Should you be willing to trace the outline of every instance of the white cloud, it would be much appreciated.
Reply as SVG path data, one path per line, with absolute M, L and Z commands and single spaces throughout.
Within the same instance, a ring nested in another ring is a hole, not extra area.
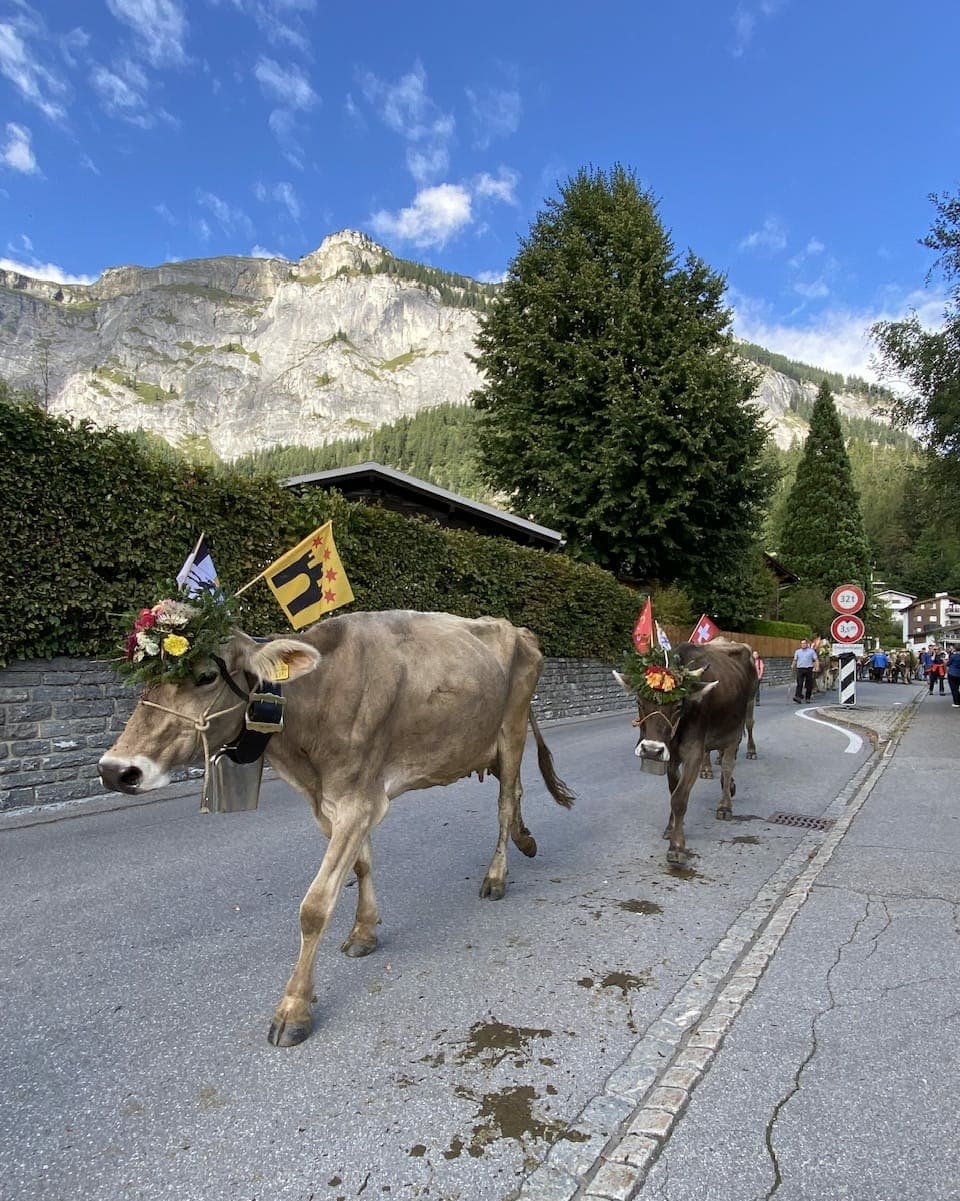
M 304 111 L 314 106 L 319 99 L 309 82 L 298 67 L 292 64 L 282 66 L 273 59 L 261 57 L 254 68 L 254 74 L 266 94 L 279 101 L 289 109 Z
M 29 128 L 13 123 L 8 123 L 5 129 L 7 140 L 0 154 L 0 161 L 11 169 L 24 174 L 39 174 L 39 168 L 31 144 L 31 134 Z
M 74 275 L 66 272 L 60 267 L 54 264 L 36 262 L 25 263 L 10 259 L 0 258 L 0 269 L 18 273 L 36 279 L 65 284 L 91 284 L 99 277 L 87 275 Z
M 301 204 L 291 183 L 281 182 L 273 190 L 273 197 L 285 207 L 291 217 L 295 221 L 299 220 L 301 213 Z
M 286 256 L 268 249 L 258 244 L 252 247 L 250 251 L 250 257 L 268 259 L 276 259 L 284 261 L 290 261 Z
M 481 173 L 474 182 L 474 191 L 477 196 L 492 198 L 513 205 L 518 204 L 515 191 L 519 178 L 517 173 L 506 167 L 501 167 L 497 178 L 487 173 Z
M 469 224 L 472 218 L 471 196 L 467 189 L 458 185 L 443 184 L 421 190 L 410 206 L 393 215 L 382 210 L 371 215 L 371 224 L 376 233 L 385 239 L 394 238 L 421 248 L 430 247 L 440 248 Z
M 517 91 L 488 88 L 481 93 L 467 88 L 466 93 L 471 109 L 474 132 L 474 144 L 479 149 L 487 149 L 495 139 L 507 137 L 515 132 L 519 127 L 522 108 L 520 96 Z
M 507 279 L 508 273 L 506 270 L 497 272 L 491 271 L 480 272 L 476 277 L 478 281 L 493 284 L 503 283 Z
M 168 224 L 172 226 L 177 224 L 176 218 L 166 204 L 159 203 L 153 206 L 153 211 L 163 220 Z
M 208 191 L 198 190 L 196 196 L 197 202 L 210 213 L 220 226 L 223 232 L 229 235 L 239 232 L 249 237 L 253 232 L 253 223 L 243 210 L 230 205 L 220 197 Z M 202 236 L 207 240 L 210 235 L 210 226 L 202 219 L 201 224 L 206 228 Z
M 739 251 L 759 252 L 765 254 L 775 254 L 785 249 L 787 242 L 786 233 L 779 218 L 772 216 L 766 218 L 761 229 L 751 232 L 740 241 L 738 247 Z
M 750 47 L 760 18 L 767 19 L 777 14 L 784 4 L 784 0 L 760 0 L 752 4 L 738 3 L 733 16 L 734 40 L 732 51 L 735 57 L 742 57 Z
M 941 325 L 946 297 L 925 292 L 915 292 L 891 299 L 870 312 L 838 308 L 820 312 L 814 321 L 802 326 L 769 319 L 764 305 L 734 292 L 729 299 L 734 312 L 734 329 L 737 336 L 792 359 L 846 375 L 855 375 L 872 382 L 878 382 L 880 378 L 873 359 L 877 350 L 870 337 L 870 328 L 879 321 L 899 321 L 913 310 L 925 328 L 934 329 Z
M 148 61 L 155 67 L 182 65 L 186 60 L 184 45 L 187 29 L 186 18 L 182 9 L 174 0 L 106 0 L 107 7 L 115 18 L 128 26 L 133 32 Z
M 142 128 L 152 128 L 160 111 L 154 112 L 149 108 L 147 99 L 148 85 L 147 77 L 139 65 L 129 59 L 125 59 L 113 70 L 103 66 L 94 66 L 90 76 L 91 85 L 99 97 L 101 105 L 109 116 L 127 121 Z
M 12 21 L 0 22 L 0 73 L 9 80 L 25 100 L 39 108 L 48 118 L 58 121 L 66 117 L 65 109 L 56 97 L 64 96 L 67 86 L 42 64 L 28 47 L 25 36 L 36 31 L 36 27 L 30 25 L 23 17 L 16 24 Z
M 449 146 L 455 134 L 455 120 L 451 115 L 443 113 L 428 95 L 426 84 L 426 74 L 421 63 L 416 62 L 412 71 L 391 85 L 369 73 L 363 76 L 361 84 L 365 98 L 376 110 L 382 121 L 406 143 L 406 164 L 417 184 L 424 185 L 442 176 L 449 166 Z

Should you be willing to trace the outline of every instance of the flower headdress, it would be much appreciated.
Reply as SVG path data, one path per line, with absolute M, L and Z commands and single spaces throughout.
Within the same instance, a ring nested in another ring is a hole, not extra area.
M 183 590 L 160 600 L 151 607 L 139 610 L 132 618 L 132 623 L 122 645 L 123 653 L 118 665 L 120 673 L 135 683 L 169 683 L 191 678 L 202 661 L 208 659 L 230 635 L 237 624 L 233 603 L 221 592 L 204 589 L 194 596 Z
M 668 705 L 683 699 L 691 690 L 702 672 L 703 668 L 691 670 L 685 667 L 677 654 L 665 649 L 653 648 L 642 654 L 631 648 L 626 653 L 621 673 L 626 681 L 639 697 L 660 705 Z

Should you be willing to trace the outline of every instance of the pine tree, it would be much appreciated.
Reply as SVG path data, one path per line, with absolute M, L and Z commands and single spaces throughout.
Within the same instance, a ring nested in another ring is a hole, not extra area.
M 795 482 L 789 496 L 779 539 L 778 557 L 799 576 L 802 586 L 816 588 L 825 596 L 842 583 L 856 583 L 869 592 L 870 574 L 870 555 L 859 499 L 832 392 L 825 380 L 819 388 L 802 457 L 797 466 Z
M 569 553 L 626 577 L 691 584 L 696 595 L 745 556 L 757 530 L 772 479 L 761 455 L 767 432 L 758 410 L 749 403 L 755 388 L 751 370 L 735 352 L 723 303 L 724 280 L 691 254 L 680 267 L 650 195 L 639 190 L 634 176 L 618 165 L 611 173 L 580 171 L 541 212 L 512 264 L 498 300 L 481 322 L 476 361 L 485 385 L 472 397 L 479 414 L 479 467 L 490 486 L 509 497 L 513 510 L 564 532 Z

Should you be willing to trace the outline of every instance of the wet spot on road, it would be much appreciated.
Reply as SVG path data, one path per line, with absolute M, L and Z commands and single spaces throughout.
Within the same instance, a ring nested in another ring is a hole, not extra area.
M 699 878 L 699 874 L 693 867 L 685 867 L 672 864 L 667 867 L 668 874 L 678 879 L 688 880 L 693 880 Z
M 472 1059 L 479 1059 L 487 1066 L 493 1066 L 500 1063 L 510 1055 L 530 1056 L 530 1043 L 535 1039 L 544 1039 L 552 1037 L 553 1031 L 543 1028 L 523 1028 L 495 1021 L 477 1022 L 471 1027 L 466 1047 L 459 1053 L 458 1062 L 464 1063 Z
M 760 845 L 760 838 L 757 836 L 749 835 L 747 836 L 740 836 L 734 837 L 731 841 L 735 844 Z
M 426 1153 L 427 1149 L 424 1144 L 416 1144 L 410 1148 L 408 1154 L 412 1157 L 423 1157 Z
M 663 912 L 662 907 L 651 901 L 639 900 L 625 900 L 618 903 L 620 908 L 629 912 L 647 915 L 661 914 Z
M 208 1085 L 201 1085 L 198 1091 L 199 1100 L 202 1108 L 208 1110 L 226 1107 L 228 1100 L 216 1087 Z
M 600 989 L 613 988 L 619 988 L 625 1000 L 630 992 L 642 988 L 647 987 L 650 982 L 649 976 L 638 976 L 631 973 L 619 971 L 614 971 L 608 973 L 600 982 Z
M 565 1122 L 538 1116 L 534 1111 L 534 1103 L 539 1096 L 531 1085 L 518 1085 L 478 1096 L 461 1087 L 456 1090 L 458 1095 L 477 1104 L 477 1121 L 467 1144 L 459 1136 L 453 1139 L 448 1149 L 443 1152 L 444 1158 L 451 1159 L 456 1158 L 465 1150 L 472 1158 L 480 1158 L 488 1146 L 499 1139 L 510 1139 L 525 1147 L 532 1141 L 556 1142 L 561 1136 L 568 1137 Z

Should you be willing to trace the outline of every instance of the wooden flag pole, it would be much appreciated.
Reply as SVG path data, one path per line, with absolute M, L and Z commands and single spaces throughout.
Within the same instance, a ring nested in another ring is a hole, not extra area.
M 234 597 L 239 596 L 257 582 L 262 579 L 265 573 L 262 572 L 252 579 L 234 593 Z

